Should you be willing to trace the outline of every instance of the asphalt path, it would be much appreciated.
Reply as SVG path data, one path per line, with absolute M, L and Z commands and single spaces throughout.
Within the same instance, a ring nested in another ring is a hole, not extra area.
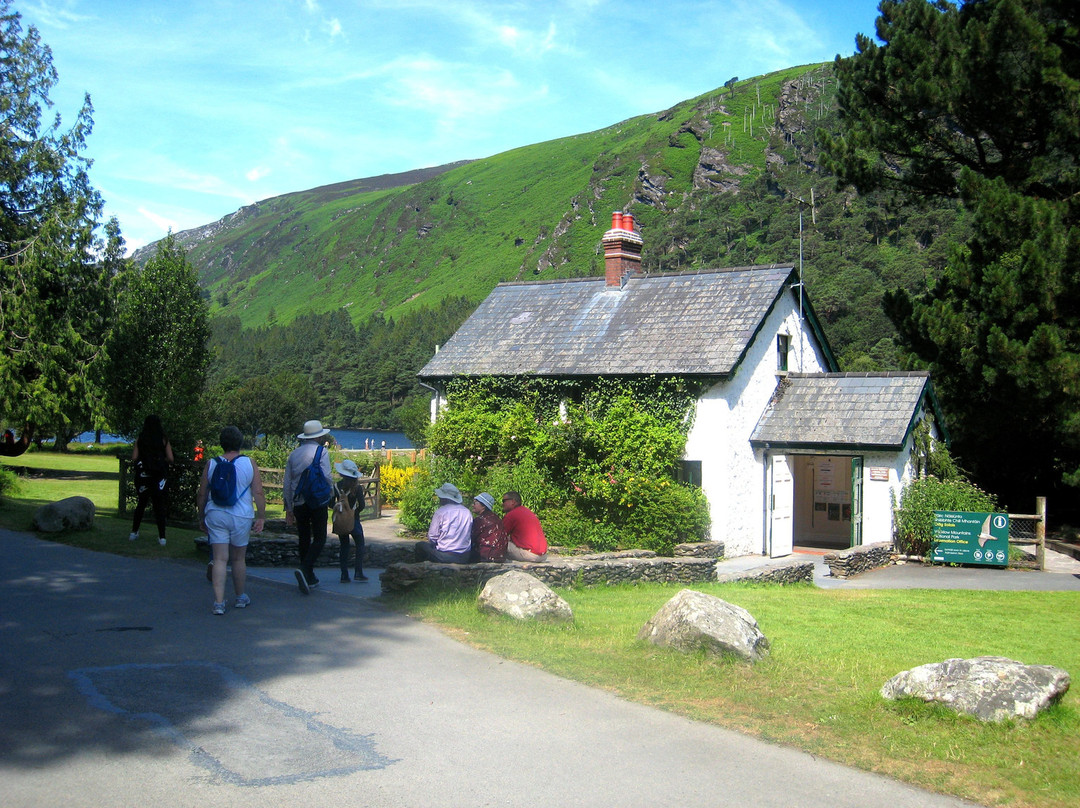
M 725 806 L 854 808 L 967 805 L 880 777 L 637 704 L 468 647 L 368 598 L 319 592 L 305 598 L 293 586 L 255 577 L 250 582 L 251 607 L 211 616 L 210 595 L 202 566 L 99 554 L 1 530 L 5 558 L 0 579 L 0 801 L 5 806 L 284 806 Z

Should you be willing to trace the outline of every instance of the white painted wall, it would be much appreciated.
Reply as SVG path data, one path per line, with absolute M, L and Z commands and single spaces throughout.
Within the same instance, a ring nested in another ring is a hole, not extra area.
M 711 539 L 725 542 L 725 555 L 736 556 L 762 552 L 764 544 L 764 471 L 761 452 L 755 453 L 748 440 L 777 386 L 776 338 L 781 332 L 791 335 L 791 348 L 788 359 L 788 371 L 813 373 L 827 370 L 825 359 L 809 328 L 800 328 L 797 295 L 785 294 L 780 298 L 753 342 L 733 378 L 711 388 L 699 400 L 694 424 L 688 437 L 685 459 L 702 461 L 702 486 L 709 502 L 712 525 Z M 800 354 L 805 364 L 800 366 Z

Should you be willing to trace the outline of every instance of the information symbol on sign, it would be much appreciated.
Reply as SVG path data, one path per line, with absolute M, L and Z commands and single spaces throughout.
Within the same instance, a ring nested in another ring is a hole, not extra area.
M 999 514 L 994 517 L 993 524 L 995 528 L 999 529 L 1004 529 L 1007 525 L 1007 517 L 1001 514 Z

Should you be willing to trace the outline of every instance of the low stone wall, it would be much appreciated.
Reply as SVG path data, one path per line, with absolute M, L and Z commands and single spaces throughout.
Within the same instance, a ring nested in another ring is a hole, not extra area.
M 551 586 L 594 585 L 646 582 L 673 583 L 692 583 L 716 580 L 716 559 L 687 557 L 677 558 L 660 558 L 646 551 L 631 551 L 634 555 L 614 554 L 598 554 L 563 558 L 555 557 L 544 563 L 518 562 L 468 564 L 400 563 L 388 565 L 380 577 L 383 593 L 398 593 L 424 582 L 452 588 L 479 588 L 489 579 L 512 569 L 522 570 Z
M 859 546 L 838 552 L 828 553 L 824 556 L 824 561 L 829 568 L 832 576 L 838 578 L 849 578 L 871 570 L 889 566 L 895 563 L 897 555 L 891 542 L 880 542 L 871 544 Z
M 801 583 L 813 583 L 815 563 L 792 558 L 773 562 L 761 567 L 718 575 L 716 580 L 721 583 L 740 582 L 765 583 L 783 585 Z

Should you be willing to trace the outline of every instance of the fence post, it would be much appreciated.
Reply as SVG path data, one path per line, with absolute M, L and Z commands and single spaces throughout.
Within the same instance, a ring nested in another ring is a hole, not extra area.
M 373 476 L 375 481 L 374 490 L 375 514 L 376 518 L 381 518 L 381 508 L 382 504 L 381 495 L 381 466 L 377 462 L 373 471 Z
M 1046 497 L 1036 497 L 1036 512 L 1040 515 L 1035 527 L 1036 549 L 1036 559 L 1039 571 L 1045 570 L 1045 543 L 1047 512 L 1047 508 Z

